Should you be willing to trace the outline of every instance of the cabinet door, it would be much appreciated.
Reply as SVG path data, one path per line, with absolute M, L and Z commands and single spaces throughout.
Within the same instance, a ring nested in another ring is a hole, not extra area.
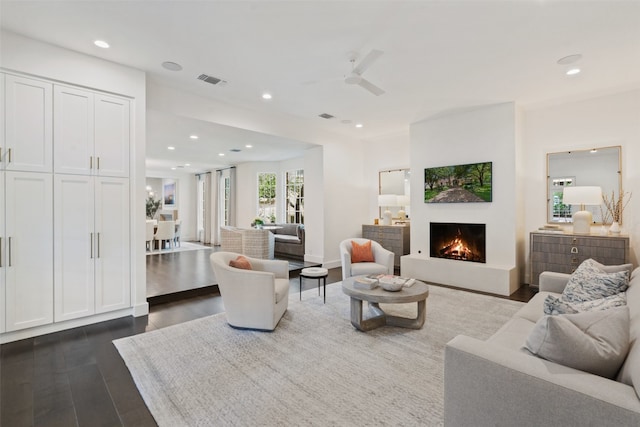
M 7 249 L 6 278 L 6 331 L 13 331 L 51 323 L 53 319 L 53 194 L 52 175 L 41 173 L 17 172 L 6 172 L 5 183 L 6 194 L 5 204 Z
M 91 315 L 95 313 L 94 258 L 94 192 L 93 177 L 81 175 L 56 175 L 54 181 L 54 246 L 55 252 L 54 285 L 55 305 L 54 318 L 56 322 Z
M 0 333 L 5 332 L 5 304 L 6 282 L 5 278 L 6 274 L 6 245 L 5 222 L 5 210 L 4 206 L 5 204 L 5 173 L 0 171 Z
M 56 85 L 54 89 L 54 150 L 55 154 L 54 169 L 56 173 L 75 174 L 91 174 L 94 163 L 94 94 L 90 92 Z
M 7 153 L 7 149 L 5 141 L 5 74 L 0 72 L 0 171 L 5 169 L 5 154 Z M 3 192 L 4 194 L 4 187 L 2 187 Z M 8 155 L 7 158 L 8 161 Z
M 42 172 L 52 172 L 52 85 L 42 81 L 9 75 L 5 75 L 5 142 L 6 146 L 5 159 L 5 169 L 12 170 Z
M 125 99 L 96 94 L 95 99 L 95 155 L 97 159 L 97 174 L 101 176 L 124 177 L 129 177 L 129 151 L 130 129 L 129 101 Z
M 96 246 L 96 313 L 110 311 L 130 307 L 130 250 L 129 227 L 129 179 L 117 178 L 96 178 L 95 218 Z

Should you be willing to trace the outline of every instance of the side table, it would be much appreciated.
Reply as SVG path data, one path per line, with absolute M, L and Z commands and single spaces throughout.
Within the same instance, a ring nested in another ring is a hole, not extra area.
M 326 268 L 316 267 L 309 267 L 301 270 L 299 275 L 300 287 L 300 299 L 301 301 L 302 283 L 302 278 L 314 278 L 318 279 L 318 292 L 320 296 L 320 281 L 323 280 L 323 287 L 324 299 L 323 303 L 326 303 L 326 279 L 328 275 L 328 271 Z

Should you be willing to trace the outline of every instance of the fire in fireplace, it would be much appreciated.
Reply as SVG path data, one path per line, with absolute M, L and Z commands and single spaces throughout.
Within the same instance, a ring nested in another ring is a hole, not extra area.
M 454 223 L 430 223 L 430 256 L 432 257 L 474 262 L 486 263 L 486 228 L 485 224 Z

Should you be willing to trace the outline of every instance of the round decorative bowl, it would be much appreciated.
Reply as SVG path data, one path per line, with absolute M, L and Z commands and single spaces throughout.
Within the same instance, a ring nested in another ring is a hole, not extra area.
M 397 280 L 399 281 L 394 280 L 386 281 L 381 280 L 380 279 L 379 284 L 385 291 L 396 292 L 401 290 L 404 284 L 404 281 Z

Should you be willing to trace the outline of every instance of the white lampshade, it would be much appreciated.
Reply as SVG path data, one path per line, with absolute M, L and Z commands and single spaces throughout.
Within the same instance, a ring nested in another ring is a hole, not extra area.
M 407 195 L 401 195 L 397 196 L 397 202 L 398 206 L 405 207 L 410 205 L 410 197 Z
M 571 205 L 578 204 L 581 206 L 581 210 L 574 213 L 572 217 L 573 223 L 573 232 L 577 234 L 589 234 L 591 225 L 593 221 L 591 212 L 584 210 L 584 205 L 600 205 L 602 202 L 602 196 L 601 187 L 595 186 L 571 186 L 563 188 L 563 203 Z

